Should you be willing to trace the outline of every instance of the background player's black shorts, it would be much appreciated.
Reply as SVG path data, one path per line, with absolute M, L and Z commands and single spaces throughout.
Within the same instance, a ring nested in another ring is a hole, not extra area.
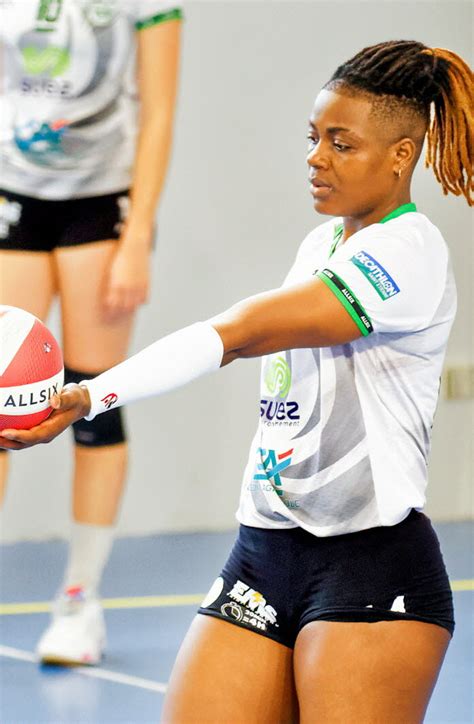
M 241 526 L 237 540 L 221 574 L 202 603 L 199 613 L 216 617 L 264 635 L 288 647 L 293 647 L 299 632 L 308 622 L 318 621 L 369 622 L 397 620 L 413 620 L 439 625 L 454 633 L 454 619 L 451 589 L 436 534 L 427 516 L 413 510 L 405 520 L 395 526 L 374 528 L 359 532 L 320 539 L 300 528 L 271 530 Z
M 119 239 L 122 224 L 126 217 L 128 206 L 128 190 L 105 195 L 64 200 L 46 200 L 25 196 L 0 189 L 0 249 L 5 250 L 50 252 L 57 247 L 69 247 L 109 239 Z

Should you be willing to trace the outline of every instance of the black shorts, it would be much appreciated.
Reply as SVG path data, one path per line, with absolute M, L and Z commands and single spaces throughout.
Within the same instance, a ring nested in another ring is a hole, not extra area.
M 0 189 L 0 249 L 5 250 L 49 252 L 58 247 L 69 247 L 109 239 L 118 239 L 127 214 L 128 204 L 128 190 L 105 195 L 64 200 L 45 200 L 21 195 Z
M 413 510 L 405 520 L 395 526 L 374 528 L 359 532 L 320 539 L 300 528 L 271 530 L 241 526 L 238 537 L 220 576 L 201 605 L 199 613 L 216 617 L 261 634 L 292 648 L 299 632 L 308 623 L 314 621 L 366 622 L 398 620 L 413 620 L 435 624 L 445 628 L 452 634 L 454 630 L 452 594 L 438 540 L 429 520 L 425 515 Z

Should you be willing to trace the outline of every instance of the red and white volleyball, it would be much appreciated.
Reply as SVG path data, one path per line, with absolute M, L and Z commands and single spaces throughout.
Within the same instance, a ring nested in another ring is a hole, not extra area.
M 0 431 L 6 429 L 30 429 L 47 418 L 52 410 L 49 401 L 52 395 L 61 390 L 64 379 L 64 369 L 62 352 L 54 336 L 42 322 L 33 315 L 19 308 L 0 305 Z

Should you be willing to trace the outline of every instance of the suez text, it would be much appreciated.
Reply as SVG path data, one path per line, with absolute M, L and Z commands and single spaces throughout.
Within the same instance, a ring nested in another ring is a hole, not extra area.
M 288 419 L 291 420 L 298 420 L 300 419 L 298 402 L 292 401 L 279 401 L 272 399 L 260 399 L 260 417 L 264 417 L 270 421 L 274 420 L 281 421 Z
M 48 78 L 39 78 L 23 77 L 21 83 L 21 91 L 23 94 L 56 96 L 61 96 L 63 97 L 71 95 L 72 89 L 72 85 L 70 81 L 55 80 Z

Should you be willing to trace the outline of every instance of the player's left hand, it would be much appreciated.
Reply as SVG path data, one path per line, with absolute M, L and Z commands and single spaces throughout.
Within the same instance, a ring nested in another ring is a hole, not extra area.
M 12 450 L 21 450 L 38 444 L 51 442 L 56 437 L 76 421 L 89 414 L 91 407 L 91 403 L 89 393 L 86 387 L 75 384 L 67 384 L 59 394 L 53 395 L 50 400 L 53 411 L 45 421 L 29 430 L 6 429 L 0 432 L 0 448 Z
M 137 244 L 119 242 L 109 270 L 103 301 L 104 313 L 107 319 L 114 320 L 131 314 L 141 305 L 147 301 L 149 292 L 150 280 L 150 245 L 141 243 Z

